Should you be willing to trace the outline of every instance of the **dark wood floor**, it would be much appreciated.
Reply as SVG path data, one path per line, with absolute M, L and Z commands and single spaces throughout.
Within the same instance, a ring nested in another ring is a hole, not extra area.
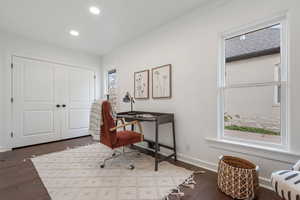
M 93 142 L 90 136 L 75 139 L 57 142 L 16 149 L 8 152 L 0 153 L 0 200 L 46 200 L 50 199 L 46 189 L 40 179 L 32 163 L 28 158 L 53 152 L 64 150 L 68 147 L 73 147 L 85 145 Z M 186 200 L 232 200 L 217 189 L 216 183 L 217 179 L 216 173 L 205 170 L 207 173 L 195 175 L 195 179 L 197 183 L 194 189 L 185 189 L 185 196 L 181 199 Z M 260 188 L 257 200 L 280 200 L 276 196 L 274 192 L 263 188 Z M 176 165 L 193 170 L 204 170 L 181 162 L 177 162 Z

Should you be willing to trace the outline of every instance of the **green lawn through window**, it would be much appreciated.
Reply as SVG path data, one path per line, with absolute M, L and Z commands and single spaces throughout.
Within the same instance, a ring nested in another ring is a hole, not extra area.
M 235 130 L 237 131 L 248 132 L 262 134 L 271 135 L 275 135 L 279 136 L 281 134 L 279 133 L 274 131 L 268 130 L 261 128 L 252 127 L 240 126 L 233 125 L 229 126 L 225 126 L 225 129 L 230 130 Z

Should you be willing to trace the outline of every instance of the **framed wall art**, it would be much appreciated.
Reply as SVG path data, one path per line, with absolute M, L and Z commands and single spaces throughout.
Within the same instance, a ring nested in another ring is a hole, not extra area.
M 171 77 L 171 64 L 167 64 L 169 65 L 165 65 L 157 67 L 152 69 L 152 98 L 155 99 L 167 98 L 171 98 L 172 94 Z
M 134 98 L 137 99 L 148 99 L 149 97 L 149 70 L 142 70 L 144 71 L 135 72 L 134 75 Z

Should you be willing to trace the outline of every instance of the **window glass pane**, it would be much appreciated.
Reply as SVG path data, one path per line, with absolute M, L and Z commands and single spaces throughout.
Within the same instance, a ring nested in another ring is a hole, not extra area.
M 108 90 L 110 90 L 112 88 L 116 88 L 116 70 L 111 70 L 113 71 L 109 71 L 108 74 Z
M 248 33 L 228 39 L 226 39 L 225 44 L 226 66 L 225 64 L 226 76 L 226 84 L 229 85 L 233 84 L 252 83 L 256 83 L 271 82 L 276 81 L 274 75 L 275 68 L 280 68 L 280 63 L 281 35 L 281 25 L 276 25 L 274 26 Z M 278 73 L 280 70 L 277 70 Z
M 261 141 L 275 143 L 281 143 L 280 130 L 280 101 L 275 104 L 274 101 L 274 97 L 275 93 L 274 86 L 263 86 L 261 87 L 251 87 L 235 88 L 225 89 L 224 94 L 224 107 L 225 111 L 224 116 L 224 136 L 236 137 L 241 139 Z
M 113 112 L 114 113 L 118 112 L 117 111 L 117 90 L 116 92 L 117 88 L 116 77 L 117 75 L 116 70 L 112 70 L 108 72 L 108 94 L 109 100 L 111 104 Z

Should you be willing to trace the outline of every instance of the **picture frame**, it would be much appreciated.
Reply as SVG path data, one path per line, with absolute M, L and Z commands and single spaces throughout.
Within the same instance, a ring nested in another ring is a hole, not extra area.
M 149 99 L 149 70 L 144 70 L 142 71 L 134 72 L 134 98 L 137 99 Z
M 172 65 L 170 64 L 161 66 L 153 68 L 152 69 L 152 98 L 155 99 L 170 99 L 172 96 L 172 74 L 171 69 L 172 71 Z

